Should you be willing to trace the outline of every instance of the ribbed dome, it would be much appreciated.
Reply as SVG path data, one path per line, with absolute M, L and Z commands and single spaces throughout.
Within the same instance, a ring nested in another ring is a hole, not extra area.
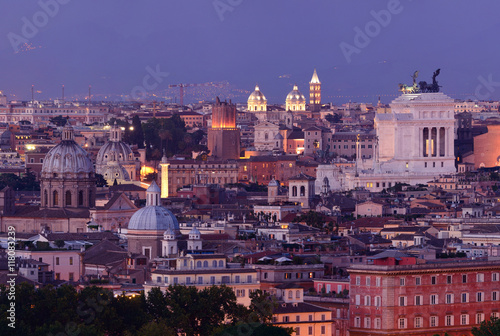
M 259 86 L 257 84 L 255 87 L 255 91 L 249 96 L 248 101 L 249 102 L 265 102 L 267 101 L 265 96 L 264 95 L 260 90 Z
M 42 167 L 42 175 L 55 173 L 60 174 L 70 173 L 75 174 L 86 173 L 84 174 L 94 173 L 94 170 L 92 162 L 89 157 L 87 152 L 73 140 L 73 130 L 70 126 L 63 129 L 63 140 L 58 145 L 54 147 L 46 154 Z
M 151 230 L 164 232 L 170 229 L 174 231 L 179 231 L 179 226 L 178 221 L 171 211 L 163 207 L 159 206 L 147 206 L 143 208 L 138 210 L 131 218 L 128 225 L 128 230 Z
M 109 141 L 101 147 L 97 155 L 96 160 L 96 165 L 107 165 L 108 163 L 116 161 L 122 163 L 133 163 L 133 154 L 131 149 L 129 145 L 121 141 L 117 142 Z
M 296 85 L 294 85 L 293 89 L 287 96 L 286 101 L 290 103 L 305 103 L 306 101 L 305 96 L 298 90 L 298 86 Z

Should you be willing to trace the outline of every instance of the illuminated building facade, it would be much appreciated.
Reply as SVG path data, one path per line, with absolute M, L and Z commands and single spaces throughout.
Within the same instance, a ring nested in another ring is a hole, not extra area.
M 240 156 L 240 131 L 236 126 L 236 106 L 231 103 L 223 102 L 217 97 L 216 102 L 213 107 L 212 112 L 212 126 L 208 130 L 208 148 L 210 151 L 210 155 L 218 159 L 238 159 Z
M 493 316 L 499 317 L 500 303 L 500 263 L 496 261 L 488 261 L 455 262 L 428 264 L 408 264 L 405 260 L 412 259 L 399 256 L 396 258 L 375 259 L 372 265 L 355 265 L 349 268 L 350 280 L 350 335 L 409 335 L 430 336 L 446 332 L 450 335 L 470 335 L 472 328 Z

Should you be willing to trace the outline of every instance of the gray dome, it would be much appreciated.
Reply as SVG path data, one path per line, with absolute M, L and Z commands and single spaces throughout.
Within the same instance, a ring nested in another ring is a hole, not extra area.
M 134 163 L 133 153 L 129 145 L 121 141 L 116 142 L 114 141 L 109 141 L 102 146 L 97 155 L 96 160 L 96 165 L 106 165 L 111 162 L 130 163 Z
M 269 182 L 268 186 L 272 186 L 274 187 L 279 186 L 278 182 L 274 179 L 273 179 Z
M 70 173 L 75 174 L 85 173 L 86 174 L 94 173 L 94 168 L 92 162 L 89 157 L 87 152 L 74 141 L 72 137 L 72 128 L 66 126 L 63 131 L 67 135 L 63 135 L 63 140 L 49 151 L 45 156 L 42 167 L 42 175 L 55 173 L 60 174 Z
M 171 228 L 174 231 L 179 231 L 179 226 L 178 221 L 171 211 L 163 207 L 159 206 L 147 206 L 143 208 L 138 210 L 131 218 L 128 225 L 128 230 L 150 230 L 164 232 Z

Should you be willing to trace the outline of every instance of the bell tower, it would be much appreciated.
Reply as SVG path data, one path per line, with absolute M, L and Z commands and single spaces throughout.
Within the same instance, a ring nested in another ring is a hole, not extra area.
M 311 112 L 319 112 L 321 108 L 321 83 L 317 74 L 316 69 L 314 69 L 314 71 L 313 75 L 309 84 L 310 86 L 310 108 Z

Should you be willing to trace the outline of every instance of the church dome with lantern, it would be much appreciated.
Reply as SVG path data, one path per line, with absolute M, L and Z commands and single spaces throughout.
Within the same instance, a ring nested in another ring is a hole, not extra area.
M 103 175 L 104 179 L 111 185 L 116 179 L 118 182 L 136 180 L 136 168 L 134 159 L 134 155 L 129 145 L 122 141 L 122 132 L 115 122 L 110 131 L 110 138 L 108 142 L 102 146 L 97 155 L 96 160 L 96 173 Z
M 267 100 L 263 93 L 260 90 L 259 86 L 257 85 L 256 84 L 255 89 L 249 97 L 247 103 L 247 110 L 250 111 L 266 111 L 267 109 Z
M 154 180 L 146 192 L 146 206 L 138 210 L 131 218 L 128 225 L 128 230 L 153 231 L 161 231 L 161 234 L 170 229 L 175 232 L 179 232 L 179 224 L 174 214 L 167 209 L 159 205 L 160 203 L 160 198 L 161 190 Z
M 138 210 L 131 218 L 128 224 L 127 239 L 128 237 L 128 252 L 142 254 L 150 258 L 154 258 L 161 255 L 162 251 L 162 239 L 169 240 L 175 240 L 175 237 L 180 233 L 178 221 L 173 213 L 160 205 L 161 190 L 154 180 L 146 191 L 146 206 Z
M 289 111 L 305 111 L 305 107 L 306 101 L 305 96 L 298 90 L 298 86 L 295 84 L 292 91 L 287 95 L 286 100 L 286 110 Z
M 40 179 L 41 183 L 41 190 L 42 206 L 47 207 L 81 207 L 86 208 L 95 206 L 95 176 L 92 162 L 87 152 L 74 141 L 74 129 L 70 126 L 65 126 L 62 131 L 62 141 L 56 146 L 51 149 L 46 155 L 43 162 Z

